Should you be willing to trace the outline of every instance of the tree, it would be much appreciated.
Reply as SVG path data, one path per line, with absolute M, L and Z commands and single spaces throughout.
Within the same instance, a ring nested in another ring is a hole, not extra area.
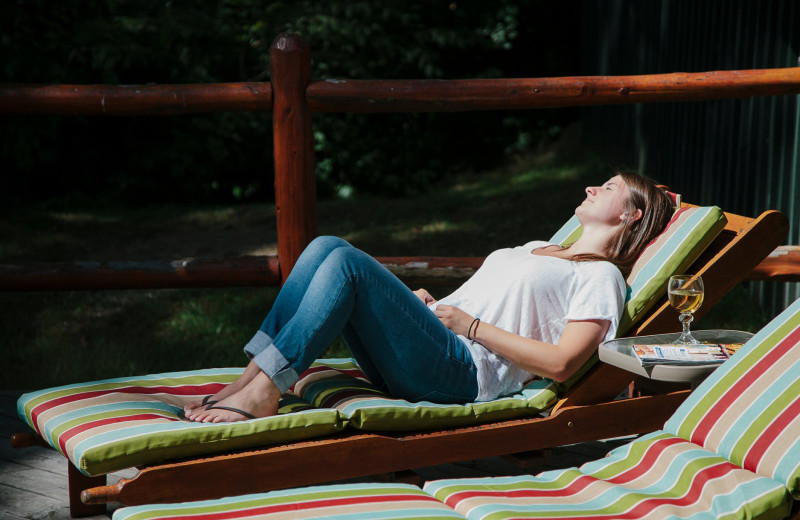
M 458 78 L 540 76 L 575 62 L 573 47 L 558 25 L 577 22 L 568 7 L 553 6 L 539 0 L 464 3 L 421 0 L 390 4 L 378 0 L 273 2 L 266 4 L 252 0 L 221 0 L 213 4 L 185 0 L 159 1 L 104 0 L 88 4 L 19 0 L 12 1 L 2 22 L 3 81 L 17 83 L 107 83 L 116 84 L 268 81 L 270 42 L 281 32 L 297 32 L 310 43 L 313 77 L 376 78 Z M 165 118 L 6 117 L 2 126 L 4 183 L 9 187 L 7 201 L 58 200 L 60 204 L 124 198 L 135 203 L 170 201 L 213 202 L 272 198 L 270 121 L 265 114 L 221 114 Z M 519 113 L 421 114 L 382 115 L 320 114 L 314 116 L 319 193 L 344 195 L 357 191 L 405 194 L 418 192 L 453 170 L 497 164 L 506 152 L 522 149 L 547 136 L 558 123 L 553 113 Z M 533 46 L 547 51 L 531 53 Z

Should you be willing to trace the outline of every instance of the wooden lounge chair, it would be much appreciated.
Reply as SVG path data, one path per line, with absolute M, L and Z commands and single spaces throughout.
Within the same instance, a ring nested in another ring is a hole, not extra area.
M 618 401 L 614 399 L 633 379 L 631 373 L 598 363 L 552 406 L 549 415 L 496 421 L 489 423 L 415 432 L 373 432 L 348 430 L 323 437 L 258 448 L 253 447 L 277 441 L 266 434 L 259 442 L 228 445 L 228 451 L 249 445 L 248 449 L 201 457 L 184 455 L 185 459 L 143 465 L 133 462 L 140 470 L 135 478 L 121 481 L 113 486 L 105 486 L 105 471 L 89 472 L 69 464 L 72 516 L 98 513 L 105 501 L 138 504 L 217 497 L 324 482 L 458 461 L 523 452 L 591 440 L 645 432 L 656 428 L 687 397 L 687 390 Z M 788 230 L 787 220 L 780 212 L 770 211 L 752 219 L 728 213 L 726 226 L 688 270 L 702 275 L 706 282 L 706 302 L 700 312 L 705 312 L 735 285 L 782 241 Z M 631 331 L 636 335 L 659 333 L 677 329 L 677 316 L 665 302 L 658 302 Z M 41 437 L 29 434 L 16 435 L 12 440 L 17 447 L 38 442 L 53 445 L 64 451 L 57 436 L 47 433 L 48 442 Z M 158 441 L 146 450 L 151 454 L 158 452 Z M 27 412 L 21 408 L 20 415 L 24 417 Z M 205 441 L 208 446 L 218 439 Z
M 536 518 L 626 519 L 653 518 L 774 519 L 800 516 L 797 500 L 800 496 L 800 299 L 754 336 L 699 387 L 660 429 L 612 451 L 607 457 L 576 468 L 553 470 L 534 476 L 449 479 L 427 482 L 422 490 L 407 484 L 353 484 L 317 486 L 198 502 L 123 508 L 115 512 L 113 520 L 159 520 L 202 517 L 207 520 L 257 518 L 263 520 L 291 517 L 298 519 L 327 518 L 444 518 L 477 519 Z

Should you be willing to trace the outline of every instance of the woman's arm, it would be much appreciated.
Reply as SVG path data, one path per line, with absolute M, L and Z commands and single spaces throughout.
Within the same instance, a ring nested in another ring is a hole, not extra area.
M 610 324 L 608 320 L 568 321 L 557 345 L 519 336 L 487 323 L 479 322 L 476 329 L 473 325 L 470 338 L 503 357 L 533 373 L 559 381 L 564 381 L 576 372 L 589 358 L 603 340 Z M 439 305 L 435 312 L 446 327 L 465 337 L 474 318 L 454 306 Z

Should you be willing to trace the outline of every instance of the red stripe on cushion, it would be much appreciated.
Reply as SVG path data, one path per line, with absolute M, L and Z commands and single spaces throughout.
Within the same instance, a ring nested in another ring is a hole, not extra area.
M 420 501 L 426 501 L 441 504 L 438 500 L 424 495 L 390 494 L 388 495 L 375 495 L 356 497 L 337 498 L 307 501 L 308 502 L 295 502 L 227 511 L 223 511 L 211 513 L 199 513 L 191 515 L 174 516 L 168 513 L 164 518 L 187 520 L 224 520 L 237 518 L 304 510 L 376 503 Z M 152 520 L 157 520 L 158 517 L 148 517 Z
M 38 416 L 43 413 L 53 408 L 69 403 L 116 393 L 149 395 L 162 393 L 166 394 L 183 396 L 194 395 L 203 395 L 214 394 L 227 385 L 223 383 L 209 383 L 202 385 L 168 386 L 148 387 L 135 386 L 115 388 L 104 390 L 93 391 L 76 393 L 49 400 L 34 407 L 31 411 L 30 415 L 35 425 L 38 424 Z
M 685 439 L 677 438 L 665 438 L 653 443 L 649 446 L 641 460 L 634 466 L 628 470 L 608 480 L 609 483 L 621 484 L 629 482 L 638 478 L 650 471 L 652 467 L 657 464 L 658 459 L 667 448 L 680 444 L 686 443 Z
M 311 367 L 301 373 L 298 382 L 302 381 L 306 377 L 315 374 L 325 372 L 334 372 L 365 381 L 369 382 L 365 374 L 359 369 L 341 369 L 335 368 L 325 365 L 321 365 L 319 366 Z M 297 382 L 288 389 L 294 393 Z
M 712 405 L 692 432 L 690 441 L 703 446 L 710 432 L 718 420 L 749 386 L 755 382 L 768 369 L 796 345 L 800 342 L 800 326 L 782 340 L 765 355 L 723 394 L 717 402 Z
M 674 212 L 673 215 L 668 223 L 661 233 L 660 233 L 649 242 L 645 248 L 642 254 L 662 236 L 667 233 L 672 226 L 676 223 L 682 214 L 691 209 L 690 207 L 682 207 Z
M 536 518 L 557 518 L 561 520 L 619 520 L 640 518 L 652 512 L 655 508 L 666 505 L 681 507 L 691 506 L 702 497 L 702 489 L 709 481 L 720 478 L 739 468 L 730 462 L 724 461 L 708 467 L 696 473 L 686 494 L 679 497 L 670 497 L 664 498 L 657 496 L 650 498 L 644 498 L 633 508 L 625 513 L 611 513 L 593 515 L 587 514 L 571 517 L 562 515 L 554 512 L 552 517 L 545 516 L 545 512 L 537 512 Z M 550 490 L 532 490 L 498 491 L 490 490 L 458 493 L 448 497 L 445 503 L 455 509 L 459 501 L 466 499 L 484 497 L 490 498 L 497 497 L 528 498 L 570 497 L 583 490 L 588 484 L 599 481 L 592 477 L 584 475 L 574 481 L 567 488 Z M 451 500 L 456 496 L 458 500 Z
M 381 397 L 388 398 L 388 396 L 377 390 L 373 390 L 366 388 L 360 389 L 342 390 L 334 393 L 320 402 L 321 407 L 327 408 L 331 408 L 343 400 L 355 397 Z
M 658 459 L 667 448 L 687 442 L 683 439 L 675 437 L 668 437 L 670 438 L 659 439 L 651 443 L 647 448 L 641 460 L 631 468 L 605 481 L 614 484 L 622 484 L 638 478 L 649 471 L 656 463 Z M 562 490 L 558 490 L 537 492 L 530 495 L 525 495 L 527 490 L 520 490 L 521 495 L 513 495 L 514 492 L 502 493 L 505 496 L 549 496 L 554 494 L 559 495 L 573 495 L 581 491 L 590 484 L 598 480 L 593 477 L 585 475 L 577 478 L 571 483 L 569 487 Z M 452 504 L 448 503 L 452 507 L 456 507 Z
M 495 490 L 491 489 L 467 491 L 458 492 L 448 496 L 444 503 L 454 509 L 457 507 L 458 503 L 464 500 L 483 497 L 501 497 L 524 498 L 533 498 L 571 496 L 581 492 L 590 485 L 598 481 L 597 479 L 586 475 L 581 475 L 572 481 L 566 488 L 556 489 L 531 489 L 509 490 Z
M 742 468 L 755 472 L 764 455 L 774 441 L 783 430 L 786 427 L 800 416 L 800 397 L 794 401 L 783 411 L 779 415 L 761 434 L 748 452 L 742 464 Z
M 161 415 L 149 413 L 133 415 L 126 416 L 107 418 L 80 424 L 63 432 L 58 438 L 58 442 L 61 449 L 62 453 L 66 453 L 66 444 L 70 439 L 79 434 L 94 428 L 110 424 L 155 419 L 161 419 L 166 418 Z

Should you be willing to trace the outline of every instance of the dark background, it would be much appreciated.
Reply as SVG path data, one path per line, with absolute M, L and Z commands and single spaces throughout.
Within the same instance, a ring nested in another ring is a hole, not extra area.
M 313 78 L 470 78 L 568 75 L 579 73 L 579 11 L 577 2 L 512 1 L 474 2 L 411 1 L 388 5 L 383 1 L 269 2 L 230 0 L 217 2 L 104 0 L 88 3 L 20 0 L 5 3 L 2 25 L 2 81 L 14 83 L 142 84 L 269 81 L 269 45 L 280 32 L 297 32 L 308 41 L 312 54 Z M 272 200 L 272 162 L 270 114 L 236 114 L 166 117 L 94 117 L 22 116 L 5 118 L 0 133 L 5 203 L 62 207 L 125 203 L 135 205 L 172 202 L 205 204 Z M 314 115 L 317 173 L 321 197 L 362 192 L 407 195 L 425 190 L 452 171 L 493 167 L 507 155 L 527 150 L 542 140 L 556 138 L 562 126 L 576 118 L 574 110 L 554 112 L 372 115 L 326 114 Z
M 297 32 L 309 42 L 315 78 L 461 78 L 613 75 L 797 67 L 800 48 L 800 5 L 794 0 L 571 0 L 559 2 L 532 0 L 473 2 L 415 0 L 389 4 L 380 0 L 263 2 L 252 0 L 189 1 L 105 0 L 90 3 L 38 0 L 4 1 L 0 23 L 0 81 L 7 83 L 143 84 L 269 81 L 269 45 L 282 32 Z M 317 114 L 313 117 L 319 197 L 349 198 L 372 194 L 406 197 L 436 190 L 437 184 L 459 173 L 499 168 L 516 155 L 535 152 L 578 128 L 582 143 L 612 167 L 633 167 L 685 194 L 694 203 L 717 204 L 730 211 L 753 215 L 770 208 L 786 212 L 792 226 L 787 243 L 800 244 L 800 104 L 796 95 L 765 98 L 548 110 L 394 115 Z M 172 204 L 207 205 L 273 201 L 271 115 L 228 113 L 215 115 L 160 117 L 3 116 L 0 125 L 0 205 L 6 213 L 20 207 L 55 210 Z M 781 307 L 800 296 L 798 284 L 759 286 L 760 297 Z

